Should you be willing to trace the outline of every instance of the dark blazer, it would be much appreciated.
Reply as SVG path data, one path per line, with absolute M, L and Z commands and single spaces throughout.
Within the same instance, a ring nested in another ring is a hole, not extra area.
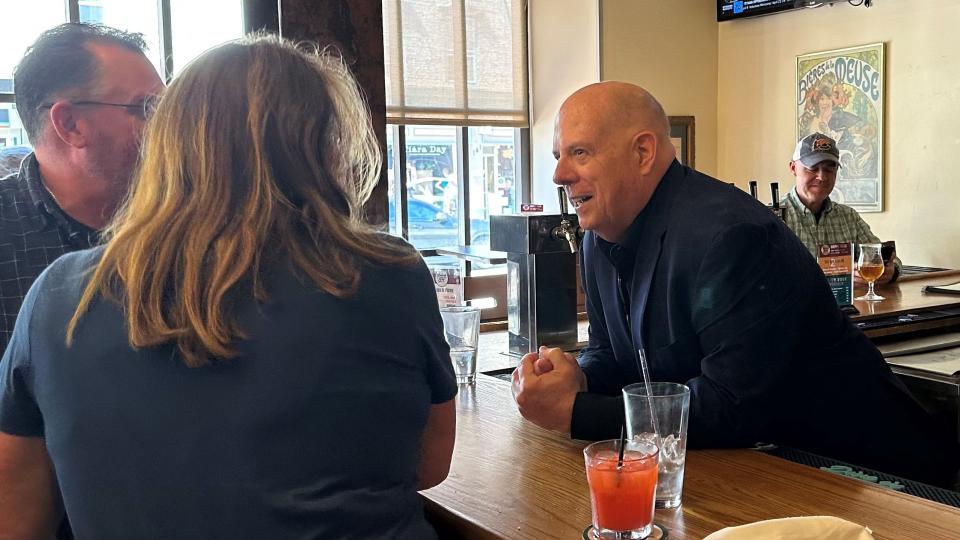
M 623 417 L 621 387 L 641 380 L 635 350 L 644 348 L 654 380 L 686 383 L 691 389 L 689 447 L 745 447 L 760 442 L 778 443 L 914 479 L 941 484 L 950 482 L 960 463 L 960 451 L 895 377 L 874 345 L 841 313 L 818 265 L 798 239 L 772 212 L 740 190 L 674 162 L 622 244 L 636 249 L 632 275 L 620 277 L 630 283 L 629 328 L 618 290 L 617 269 L 601 248 L 602 240 L 589 231 L 583 241 L 581 268 L 590 324 L 590 342 L 579 358 L 591 392 L 578 394 L 571 425 L 573 438 L 597 439 L 617 437 Z

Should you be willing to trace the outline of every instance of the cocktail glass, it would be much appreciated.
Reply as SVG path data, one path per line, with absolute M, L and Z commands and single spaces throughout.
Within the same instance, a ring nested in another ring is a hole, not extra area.
M 633 540 L 646 538 L 653 531 L 654 502 L 657 482 L 658 450 L 655 444 L 639 441 L 626 440 L 620 461 L 620 440 L 606 440 L 593 443 L 584 449 L 585 464 L 591 499 L 593 534 L 592 538 Z

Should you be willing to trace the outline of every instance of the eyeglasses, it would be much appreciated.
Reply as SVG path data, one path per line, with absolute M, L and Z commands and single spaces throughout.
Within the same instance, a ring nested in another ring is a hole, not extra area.
M 151 95 L 138 102 L 127 104 L 87 100 L 79 101 L 70 101 L 71 104 L 77 106 L 102 106 L 122 108 L 129 114 L 141 120 L 147 120 L 154 112 L 159 99 L 159 95 Z M 52 108 L 55 103 L 47 103 L 39 106 L 38 109 Z

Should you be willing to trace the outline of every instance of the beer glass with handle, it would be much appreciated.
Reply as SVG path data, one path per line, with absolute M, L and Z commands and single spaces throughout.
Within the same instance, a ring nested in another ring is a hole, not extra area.
M 884 297 L 876 294 L 874 290 L 875 282 L 884 272 L 884 263 L 881 252 L 882 245 L 878 243 L 874 244 L 861 244 L 857 264 L 857 272 L 868 284 L 868 290 L 866 294 L 860 297 L 855 300 L 876 301 L 884 300 Z

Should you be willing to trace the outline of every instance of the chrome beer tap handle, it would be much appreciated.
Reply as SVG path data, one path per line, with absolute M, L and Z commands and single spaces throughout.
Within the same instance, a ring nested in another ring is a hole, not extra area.
M 564 188 L 561 186 L 557 188 L 561 215 L 561 220 L 560 225 L 552 230 L 552 236 L 559 240 L 565 240 L 569 245 L 570 253 L 578 253 L 578 232 L 579 227 L 574 227 L 569 217 L 568 202 Z

